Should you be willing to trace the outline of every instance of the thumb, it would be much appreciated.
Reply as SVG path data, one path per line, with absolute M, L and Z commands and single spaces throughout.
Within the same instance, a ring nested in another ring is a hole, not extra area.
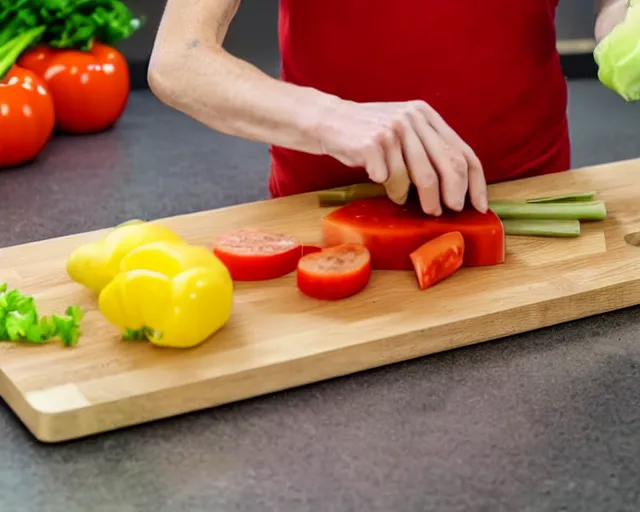
M 393 173 L 383 184 L 383 185 L 390 200 L 397 204 L 402 205 L 406 203 L 411 185 L 411 181 L 409 175 L 406 173 Z

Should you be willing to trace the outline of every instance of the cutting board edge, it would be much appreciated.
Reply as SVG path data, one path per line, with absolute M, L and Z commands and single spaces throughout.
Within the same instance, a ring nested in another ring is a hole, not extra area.
M 495 313 L 482 319 L 495 328 L 480 338 L 451 343 L 444 332 L 449 326 L 440 326 L 429 330 L 439 341 L 430 351 L 419 350 L 415 340 L 417 336 L 425 334 L 424 330 L 408 332 L 390 338 L 373 340 L 366 343 L 370 348 L 366 359 L 362 357 L 362 344 L 303 357 L 292 362 L 304 366 L 287 375 L 286 371 L 292 360 L 219 378 L 215 378 L 157 391 L 85 406 L 57 413 L 46 413 L 33 408 L 28 399 L 0 370 L 0 381 L 12 389 L 7 393 L 2 393 L 6 402 L 35 438 L 42 443 L 55 444 L 196 412 L 293 389 L 439 353 L 506 338 L 618 310 L 640 305 L 640 280 L 589 291 Z M 252 381 L 249 388 L 230 397 L 228 393 L 229 386 L 246 379 Z M 477 318 L 472 318 L 457 326 L 457 330 L 473 333 Z M 612 299 L 604 308 L 597 299 L 609 288 L 614 288 L 609 295 Z M 508 321 L 503 318 L 505 313 L 514 319 L 519 328 L 507 330 Z M 264 370 L 274 374 L 272 384 L 264 387 Z M 589 310 L 573 307 L 578 300 L 592 305 Z M 223 390 L 224 399 L 215 398 L 215 388 Z M 339 365 L 341 360 L 344 366 L 338 371 L 327 371 Z M 212 397 L 203 392 L 203 387 L 213 391 Z M 188 393 L 192 398 L 188 405 L 184 405 Z M 149 408 L 149 402 L 155 400 L 157 404 Z M 414 346 L 410 352 L 405 349 Z

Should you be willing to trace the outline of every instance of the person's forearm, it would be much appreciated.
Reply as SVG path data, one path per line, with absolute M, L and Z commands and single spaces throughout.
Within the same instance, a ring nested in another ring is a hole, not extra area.
M 627 8 L 628 0 L 595 0 L 595 13 L 596 17 L 595 24 L 595 37 L 597 43 L 603 38 L 619 23 L 624 19 L 624 14 Z
M 316 90 L 285 83 L 269 76 L 252 65 L 229 54 L 222 47 L 222 43 L 240 0 L 168 0 L 154 48 L 148 75 L 150 88 L 160 100 L 214 129 L 230 135 L 264 143 L 278 145 L 312 153 L 321 153 L 321 147 L 318 134 L 320 120 L 324 112 L 336 101 L 335 97 Z

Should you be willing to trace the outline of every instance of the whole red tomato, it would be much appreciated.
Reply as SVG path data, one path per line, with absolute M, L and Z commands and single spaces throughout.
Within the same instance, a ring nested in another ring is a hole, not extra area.
M 62 131 L 73 134 L 86 134 L 100 132 L 114 125 L 125 110 L 130 90 L 130 79 L 128 65 L 123 55 L 112 47 L 96 42 L 89 51 L 62 49 L 55 49 L 45 46 L 39 46 L 24 53 L 19 60 L 18 64 L 35 72 L 45 80 L 54 100 L 57 127 Z
M 17 66 L 13 67 L 0 81 L 0 167 L 10 167 L 26 163 L 34 159 L 44 148 L 48 142 L 53 132 L 55 124 L 54 107 L 52 98 L 44 82 L 35 73 Z

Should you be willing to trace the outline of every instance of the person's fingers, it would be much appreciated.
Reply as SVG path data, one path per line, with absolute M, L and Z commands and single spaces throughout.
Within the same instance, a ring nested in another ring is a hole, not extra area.
M 437 174 L 427 154 L 424 146 L 411 121 L 408 119 L 403 122 L 403 145 L 404 159 L 407 163 L 409 175 L 417 190 L 422 210 L 429 215 L 439 216 L 443 213 L 440 200 L 439 182 Z
M 379 142 L 375 141 L 365 147 L 363 152 L 364 166 L 371 180 L 377 183 L 385 183 L 389 178 L 389 171 L 386 163 L 384 150 Z
M 487 186 L 482 165 L 478 157 L 468 144 L 462 140 L 460 136 L 448 125 L 444 121 L 436 122 L 437 130 L 448 146 L 456 150 L 456 158 L 462 156 L 465 160 L 466 171 L 468 184 L 469 197 L 474 208 L 483 213 L 487 211 L 488 207 Z M 458 161 L 457 165 L 461 165 Z
M 423 114 L 417 111 L 412 117 L 412 121 L 421 140 L 437 173 L 440 185 L 442 200 L 447 207 L 455 211 L 463 210 L 468 186 L 467 161 L 461 153 L 450 147 L 434 129 Z
M 469 150 L 464 153 L 468 163 L 469 197 L 474 208 L 483 213 L 486 213 L 488 209 L 488 194 L 486 181 L 482 165 L 480 161 L 473 151 Z
M 468 186 L 469 196 L 473 207 L 484 214 L 488 209 L 488 198 L 486 181 L 483 167 L 478 157 L 472 149 L 444 120 L 441 115 L 430 106 L 423 102 L 417 102 L 417 108 L 423 112 L 433 127 L 451 147 L 459 149 L 465 157 L 467 164 Z
M 388 171 L 388 177 L 384 184 L 388 197 L 394 202 L 398 204 L 404 204 L 407 199 L 411 183 L 406 163 L 403 154 L 400 137 L 400 133 L 390 130 L 382 138 L 386 164 Z

